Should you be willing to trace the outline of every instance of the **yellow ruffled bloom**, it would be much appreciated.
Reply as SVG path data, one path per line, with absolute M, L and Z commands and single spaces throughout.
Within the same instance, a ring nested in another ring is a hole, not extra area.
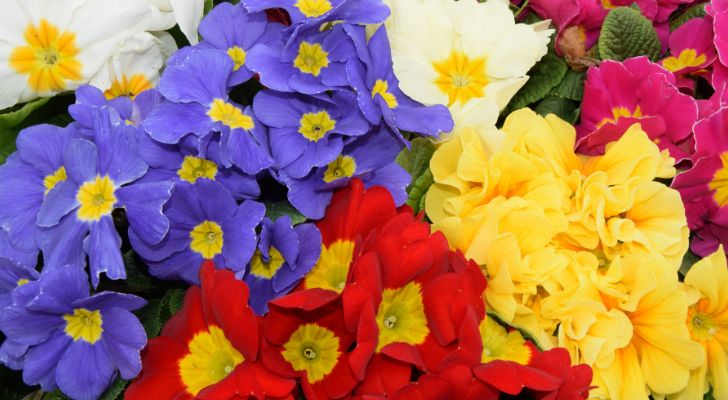
M 690 331 L 692 339 L 698 342 L 702 347 L 707 362 L 691 372 L 688 384 L 684 391 L 669 398 L 674 399 L 686 399 L 702 398 L 711 386 L 714 398 L 719 400 L 728 399 L 728 267 L 722 245 L 716 252 L 694 264 L 685 277 L 685 283 L 696 298 L 694 303 L 688 308 L 687 326 Z

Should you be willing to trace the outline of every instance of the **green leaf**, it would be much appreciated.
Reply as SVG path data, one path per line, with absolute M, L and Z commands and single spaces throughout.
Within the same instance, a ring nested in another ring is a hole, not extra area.
M 705 7 L 705 3 L 694 5 L 688 8 L 682 13 L 675 18 L 670 21 L 670 27 L 671 31 L 676 30 L 680 26 L 691 19 L 696 18 L 703 18 L 706 14 Z
M 148 338 L 152 338 L 158 336 L 162 327 L 161 315 L 162 315 L 162 299 L 150 299 L 144 307 L 136 312 L 146 332 Z
M 183 305 L 186 292 L 185 289 L 177 288 L 167 290 L 167 291 L 162 299 L 162 323 L 166 322 L 169 318 L 181 309 Z
M 682 276 L 685 276 L 695 263 L 699 261 L 701 258 L 690 251 L 687 251 L 683 259 L 680 267 L 679 272 Z
M 408 197 L 407 204 L 411 206 L 416 214 L 417 213 L 423 210 L 427 191 L 434 182 L 433 176 L 429 168 L 413 182 L 408 189 Z
M 567 99 L 553 96 L 549 96 L 542 100 L 534 109 L 534 111 L 543 116 L 550 114 L 555 114 L 560 118 L 572 124 L 578 119 L 579 113 L 578 103 Z
M 142 265 L 143 263 L 136 253 L 132 250 L 128 250 L 123 256 L 127 277 L 124 282 L 131 291 L 154 291 L 159 290 L 159 284 L 146 272 L 146 268 Z
M 12 154 L 16 149 L 16 141 L 18 133 L 14 131 L 0 128 L 0 165 L 2 165 L 10 154 Z
M 114 400 L 123 398 L 122 394 L 128 383 L 128 381 L 124 380 L 120 377 L 117 377 L 115 380 L 99 398 L 99 400 Z
M 205 14 L 209 13 L 209 12 L 214 6 L 214 1 L 212 0 L 205 0 L 203 9 Z
M 412 141 L 412 145 L 410 150 L 405 149 L 400 152 L 396 159 L 397 163 L 405 169 L 411 176 L 411 182 L 407 189 L 408 197 L 407 204 L 411 206 L 416 213 L 423 209 L 422 202 L 427 191 L 433 183 L 433 178 L 429 167 L 429 163 L 435 150 L 435 146 L 429 139 L 423 138 L 417 138 Z
M 508 105 L 508 110 L 516 110 L 525 107 L 538 101 L 547 96 L 552 89 L 561 82 L 568 69 L 566 62 L 555 54 L 552 45 L 549 45 L 549 52 L 527 73 L 530 77 L 524 86 L 517 92 Z
M 435 145 L 427 138 L 418 137 L 412 140 L 412 145 L 410 150 L 406 149 L 402 150 L 398 155 L 396 159 L 397 163 L 405 169 L 412 177 L 413 181 L 425 172 L 425 170 L 429 169 L 429 162 L 435 150 Z
M 560 83 L 553 88 L 549 94 L 549 95 L 576 101 L 581 101 L 583 96 L 584 86 L 585 72 L 578 72 L 569 69 Z
M 269 202 L 265 204 L 266 208 L 266 216 L 272 220 L 275 220 L 280 217 L 284 215 L 288 215 L 291 219 L 293 226 L 303 223 L 307 221 L 307 218 L 296 209 L 292 205 L 286 201 L 279 201 L 277 202 Z
M 0 114 L 0 128 L 11 128 L 17 126 L 27 118 L 31 113 L 47 103 L 51 99 L 48 97 L 44 98 L 40 98 L 26 103 L 21 106 L 13 107 L 12 111 Z
M 659 57 L 661 49 L 661 43 L 651 22 L 638 11 L 628 7 L 618 7 L 611 10 L 604 21 L 598 42 L 599 53 L 602 59 L 608 59 L 622 61 L 628 58 L 643 55 L 647 55 L 653 62 Z

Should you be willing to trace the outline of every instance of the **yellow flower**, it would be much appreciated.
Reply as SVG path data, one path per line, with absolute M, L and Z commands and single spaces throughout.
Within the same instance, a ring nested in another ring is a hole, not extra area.
M 691 333 L 691 337 L 701 345 L 707 362 L 691 372 L 688 384 L 684 391 L 671 398 L 678 399 L 685 399 L 702 398 L 708 387 L 712 387 L 714 399 L 728 399 L 728 267 L 722 245 L 716 252 L 694 264 L 685 277 L 685 283 L 689 290 L 695 290 L 697 297 L 695 303 L 690 306 L 688 311 L 687 326 Z

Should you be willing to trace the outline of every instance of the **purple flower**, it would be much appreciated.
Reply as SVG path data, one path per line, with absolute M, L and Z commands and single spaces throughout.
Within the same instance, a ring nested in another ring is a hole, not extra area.
M 251 260 L 244 279 L 250 289 L 250 304 L 258 316 L 268 312 L 267 302 L 287 294 L 310 271 L 319 258 L 321 246 L 321 234 L 314 224 L 306 223 L 293 227 L 290 217 L 284 215 L 273 221 L 267 218 L 263 220 L 259 241 Z
M 91 85 L 83 85 L 76 89 L 75 94 L 76 102 L 68 107 L 69 114 L 73 117 L 81 132 L 86 136 L 93 136 L 94 120 L 94 114 L 104 107 L 110 107 L 117 113 L 122 120 L 129 120 L 132 118 L 133 108 L 132 101 L 129 97 L 121 96 L 110 100 L 106 98 L 101 90 Z
M 279 169 L 293 178 L 301 178 L 307 175 L 312 168 L 324 166 L 335 159 L 342 152 L 345 136 L 357 136 L 367 133 L 370 127 L 357 108 L 355 96 L 351 92 L 336 91 L 331 98 L 327 95 L 309 96 L 264 90 L 256 95 L 253 106 L 256 114 L 269 128 L 269 139 L 271 152 Z
M 170 225 L 168 234 L 158 243 L 151 243 L 145 235 L 130 231 L 129 237 L 133 247 L 148 264 L 150 273 L 162 279 L 182 279 L 195 284 L 199 283 L 198 272 L 203 260 L 212 259 L 217 266 L 239 271 L 244 269 L 255 248 L 256 238 L 255 229 L 262 219 L 265 209 L 262 204 L 248 200 L 239 205 L 227 189 L 219 183 L 205 179 L 200 179 L 194 184 L 183 182 L 177 184 L 172 195 L 164 209 L 164 213 L 169 219 Z
M 0 257 L 0 310 L 12 304 L 11 298 L 11 294 L 14 289 L 31 281 L 37 280 L 39 275 L 36 270 L 20 263 L 18 261 L 2 257 Z
M 218 181 L 230 191 L 237 200 L 255 198 L 260 195 L 260 189 L 255 178 L 242 172 L 239 168 L 233 166 L 227 167 L 221 162 L 219 137 L 209 143 L 200 152 L 200 140 L 194 135 L 185 136 L 178 144 L 166 144 L 155 141 L 145 134 L 141 134 L 139 144 L 139 152 L 141 156 L 150 167 L 147 173 L 139 182 L 149 182 L 168 181 L 177 183 L 185 181 L 194 184 L 200 177 Z
M 264 126 L 253 116 L 250 107 L 244 110 L 229 100 L 227 91 L 228 81 L 234 67 L 233 62 L 228 55 L 221 51 L 210 49 L 187 51 L 187 55 L 183 60 L 179 57 L 167 67 L 160 80 L 159 90 L 166 100 L 154 109 L 144 122 L 144 127 L 150 134 L 153 139 L 163 143 L 176 144 L 186 135 L 191 133 L 203 139 L 215 132 L 221 134 L 221 153 L 226 165 L 234 164 L 246 173 L 254 174 L 272 165 L 273 161 L 261 143 L 265 134 Z
M 114 379 L 116 369 L 123 379 L 131 379 L 141 371 L 140 351 L 146 345 L 146 334 L 141 324 L 131 311 L 141 308 L 146 301 L 133 295 L 110 292 L 102 292 L 89 297 L 88 277 L 81 266 L 63 266 L 44 272 L 37 281 L 31 281 L 13 291 L 13 304 L 4 309 L 0 316 L 0 328 L 10 341 L 18 346 L 27 346 L 23 368 L 23 381 L 29 385 L 40 384 L 44 391 L 51 391 L 57 388 L 74 399 L 96 399 Z
M 138 129 L 124 123 L 113 110 L 104 106 L 93 113 L 93 141 L 83 138 L 72 139 L 66 145 L 63 154 L 63 163 L 67 179 L 59 183 L 47 195 L 38 214 L 37 224 L 44 229 L 42 249 L 46 268 L 70 264 L 79 265 L 84 264 L 84 256 L 88 255 L 92 283 L 97 286 L 101 272 L 105 272 L 110 279 L 124 279 L 126 275 L 120 250 L 121 240 L 115 229 L 111 214 L 114 209 L 123 207 L 130 224 L 130 230 L 148 237 L 150 241 L 157 242 L 166 234 L 169 223 L 160 210 L 168 198 L 173 185 L 171 182 L 133 183 L 146 173 L 148 167 L 138 154 Z
M 346 68 L 349 82 L 356 92 L 359 107 L 364 115 L 371 124 L 378 125 L 383 119 L 392 130 L 399 142 L 409 147 L 409 142 L 401 136 L 400 130 L 411 131 L 436 138 L 441 132 L 450 132 L 453 127 L 453 121 L 448 108 L 442 105 L 425 106 L 409 98 L 399 88 L 399 83 L 393 72 L 390 47 L 384 26 L 380 27 L 367 43 L 364 27 L 348 25 L 344 28 L 352 38 L 357 48 L 358 57 L 348 61 Z
M 288 188 L 288 199 L 292 205 L 308 218 L 313 219 L 319 219 L 323 217 L 325 210 L 331 199 L 333 191 L 338 188 L 346 186 L 352 178 L 358 178 L 362 180 L 367 188 L 376 185 L 384 186 L 390 191 L 396 204 L 401 205 L 407 200 L 406 187 L 410 182 L 411 176 L 394 161 L 401 148 L 394 138 L 387 131 L 387 127 L 381 127 L 344 146 L 342 153 L 333 161 L 326 166 L 314 169 L 304 178 L 296 179 L 282 173 L 278 177 Z
M 348 86 L 346 75 L 346 62 L 356 55 L 353 43 L 344 30 L 342 24 L 337 24 L 333 28 L 322 31 L 316 30 L 300 36 L 288 46 L 281 40 L 269 45 L 258 46 L 250 52 L 248 66 L 252 70 L 260 74 L 260 83 L 272 89 L 285 92 L 297 92 L 307 94 L 313 94 L 322 93 L 329 90 Z
M 229 3 L 221 3 L 211 10 L 200 23 L 199 32 L 203 39 L 195 48 L 214 48 L 225 51 L 234 63 L 233 70 L 228 83 L 231 87 L 249 80 L 254 74 L 246 65 L 247 55 L 254 47 L 263 44 L 267 44 L 280 39 L 281 32 L 284 28 L 282 24 L 268 23 L 265 13 L 248 13 L 242 5 L 233 5 Z
M 41 231 L 36 225 L 37 216 L 42 204 L 48 195 L 61 183 L 67 179 L 66 169 L 63 158 L 64 148 L 68 142 L 80 135 L 74 126 L 63 128 L 51 125 L 39 125 L 21 130 L 16 142 L 18 151 L 11 155 L 0 168 L 0 230 L 5 230 L 12 246 L 23 252 L 35 252 L 41 247 Z
M 33 267 L 37 264 L 38 252 L 36 248 L 30 251 L 24 251 L 17 248 L 11 243 L 8 237 L 8 233 L 0 227 L 0 258 L 7 258 L 28 267 Z
M 249 11 L 261 11 L 266 9 L 279 8 L 285 9 L 291 18 L 292 26 L 288 29 L 291 39 L 295 38 L 299 32 L 310 29 L 318 29 L 324 22 L 339 21 L 360 24 L 371 24 L 382 23 L 390 14 L 389 8 L 380 0 L 243 0 L 242 2 Z

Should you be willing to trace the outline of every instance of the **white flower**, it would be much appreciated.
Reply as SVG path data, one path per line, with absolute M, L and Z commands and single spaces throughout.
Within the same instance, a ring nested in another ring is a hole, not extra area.
M 160 31 L 172 28 L 175 24 L 179 25 L 180 29 L 192 45 L 198 43 L 198 27 L 204 12 L 204 0 L 145 0 L 155 8 L 153 21 L 148 30 L 153 31 Z
M 0 0 L 0 83 L 0 109 L 41 96 L 47 96 L 60 92 L 73 89 L 90 80 L 122 43 L 149 25 L 150 8 L 146 2 L 133 0 Z
M 392 13 L 386 24 L 391 46 L 395 74 L 400 82 L 400 88 L 412 98 L 427 105 L 446 104 L 452 112 L 456 131 L 467 122 L 462 110 L 478 113 L 473 107 L 483 107 L 482 113 L 492 116 L 492 107 L 486 103 L 495 104 L 501 111 L 528 79 L 527 72 L 547 51 L 548 42 L 553 30 L 543 29 L 543 25 L 531 25 L 516 23 L 507 1 L 489 0 L 483 3 L 471 1 L 415 0 L 390 0 Z M 488 99 L 472 105 L 468 103 L 482 98 Z
M 139 32 L 122 44 L 117 53 L 111 56 L 90 83 L 104 91 L 105 96 L 109 99 L 122 96 L 134 97 L 141 92 L 156 86 L 159 78 L 159 73 L 170 54 L 177 49 L 174 39 L 167 32 L 158 32 L 154 34 L 146 32 Z

